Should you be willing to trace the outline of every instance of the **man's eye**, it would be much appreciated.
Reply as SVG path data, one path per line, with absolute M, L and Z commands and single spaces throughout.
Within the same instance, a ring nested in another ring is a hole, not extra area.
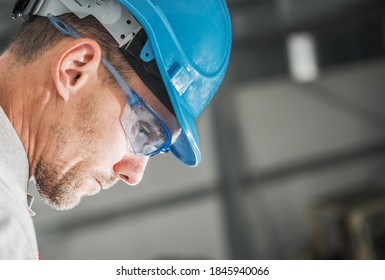
M 144 140 L 149 138 L 152 130 L 152 126 L 148 123 L 144 121 L 140 120 L 134 125 L 132 129 L 133 134 L 137 140 Z

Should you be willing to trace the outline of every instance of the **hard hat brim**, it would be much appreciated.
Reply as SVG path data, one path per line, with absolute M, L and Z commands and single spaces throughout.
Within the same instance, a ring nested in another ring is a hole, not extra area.
M 176 158 L 186 165 L 192 167 L 197 166 L 201 160 L 201 154 L 200 149 L 199 138 L 197 129 L 194 117 L 190 115 L 184 110 L 182 109 L 181 105 L 176 99 L 180 96 L 174 91 L 173 96 L 174 97 L 170 96 L 174 107 L 174 110 L 177 116 L 179 124 L 181 128 L 181 132 L 179 136 L 170 148 L 170 150 Z

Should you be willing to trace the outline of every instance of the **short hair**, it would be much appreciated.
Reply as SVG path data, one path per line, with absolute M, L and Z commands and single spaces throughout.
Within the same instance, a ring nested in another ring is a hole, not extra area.
M 54 27 L 47 17 L 31 16 L 29 20 L 25 21 L 10 43 L 8 49 L 11 53 L 15 55 L 16 62 L 26 65 L 36 60 L 46 51 L 53 47 L 67 36 L 63 34 Z M 82 19 L 78 18 L 75 14 L 69 13 L 58 17 L 72 27 L 85 38 L 91 38 L 97 41 L 101 48 L 103 54 L 120 73 L 123 77 L 127 77 L 133 70 L 119 48 L 118 44 L 108 32 L 94 16 L 88 16 Z M 108 81 L 114 81 L 111 74 Z

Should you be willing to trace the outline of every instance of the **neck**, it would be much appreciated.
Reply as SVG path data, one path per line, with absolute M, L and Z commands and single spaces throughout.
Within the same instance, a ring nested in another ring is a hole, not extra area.
M 43 71 L 45 65 L 34 63 L 23 65 L 15 64 L 15 59 L 13 55 L 6 51 L 0 58 L 0 105 L 15 129 L 26 151 L 29 163 L 29 178 L 33 175 L 40 157 L 44 148 L 42 144 L 38 145 L 43 133 L 44 114 L 47 109 L 48 105 L 52 100 L 50 92 L 51 92 L 52 86 Z

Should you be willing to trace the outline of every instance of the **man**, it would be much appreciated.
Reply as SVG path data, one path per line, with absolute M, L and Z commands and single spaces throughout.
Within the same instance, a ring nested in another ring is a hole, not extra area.
M 150 156 L 170 151 L 182 162 L 189 166 L 196 166 L 200 160 L 199 142 L 195 122 L 217 90 L 224 76 L 228 63 L 231 45 L 231 27 L 227 8 L 224 0 L 174 1 L 136 0 L 107 1 L 73 0 L 19 1 L 15 4 L 14 17 L 22 16 L 26 20 L 18 33 L 0 59 L 0 259 L 34 259 L 38 257 L 36 239 L 31 216 L 33 212 L 30 208 L 31 197 L 27 193 L 27 182 L 33 178 L 43 201 L 57 210 L 68 210 L 78 205 L 83 197 L 96 194 L 102 189 L 108 189 L 119 179 L 133 186 L 140 182 Z

